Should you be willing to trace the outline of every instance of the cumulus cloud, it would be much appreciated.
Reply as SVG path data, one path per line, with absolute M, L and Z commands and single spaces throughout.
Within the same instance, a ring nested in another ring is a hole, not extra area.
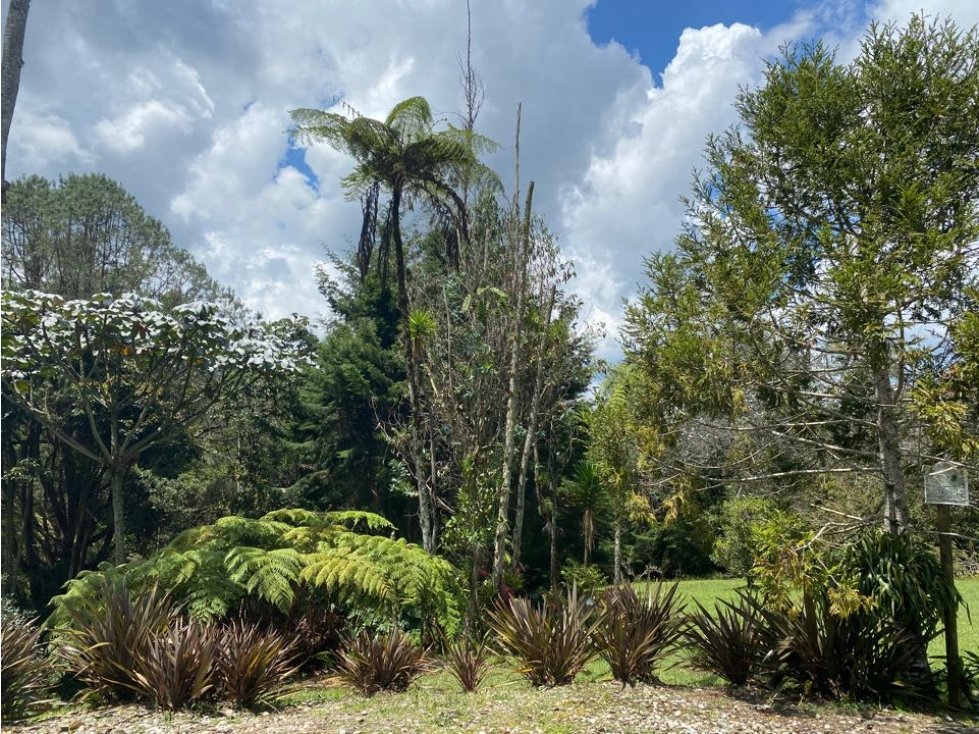
M 332 1 L 298 5 L 272 1 L 132 3 L 121 0 L 51 0 L 31 7 L 20 96 L 11 133 L 8 174 L 99 170 L 119 180 L 224 282 L 252 306 L 272 317 L 297 311 L 316 316 L 326 308 L 316 289 L 314 268 L 325 247 L 343 250 L 358 233 L 359 207 L 345 200 L 338 183 L 352 163 L 325 145 L 310 146 L 304 157 L 316 181 L 288 164 L 290 108 L 331 106 L 340 97 L 366 115 L 383 116 L 401 98 L 426 95 L 440 119 L 458 123 L 460 58 L 465 46 L 465 5 L 457 0 L 393 0 L 387 4 Z M 856 0 L 823 1 L 801 9 L 783 26 L 765 31 L 739 24 L 688 29 L 677 40 L 676 54 L 666 69 L 649 69 L 615 42 L 598 47 L 589 36 L 584 15 L 590 0 L 473 3 L 473 59 L 488 93 L 478 125 L 502 146 L 490 161 L 508 183 L 512 180 L 515 110 L 522 101 L 521 177 L 537 181 L 537 206 L 576 263 L 578 293 L 587 301 L 589 317 L 609 324 L 604 356 L 615 356 L 614 336 L 623 298 L 632 292 L 647 252 L 669 247 L 683 217 L 679 197 L 688 190 L 691 170 L 698 164 L 706 135 L 735 121 L 731 105 L 739 85 L 757 82 L 763 62 L 784 40 L 822 34 L 841 46 L 857 43 L 865 4 Z M 883 0 L 871 8 L 876 17 L 904 19 L 922 0 Z M 977 12 L 951 0 L 930 0 L 925 6 L 972 24 Z

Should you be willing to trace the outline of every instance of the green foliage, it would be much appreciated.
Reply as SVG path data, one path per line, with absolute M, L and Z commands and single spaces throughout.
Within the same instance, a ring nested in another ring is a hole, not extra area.
M 152 703 L 157 708 L 172 711 L 181 709 L 201 699 L 214 687 L 215 662 L 219 641 L 212 630 L 193 620 L 175 620 L 171 621 L 162 633 L 150 638 L 144 648 L 135 656 L 131 687 L 136 696 Z
M 389 634 L 381 635 L 364 631 L 356 638 L 351 640 L 339 656 L 337 672 L 341 679 L 350 684 L 365 696 L 371 696 L 380 691 L 400 692 L 406 690 L 414 679 L 427 668 L 427 652 L 396 628 Z
M 958 376 L 974 373 L 974 292 L 979 272 L 979 169 L 974 162 L 979 143 L 979 31 L 961 31 L 953 22 L 914 16 L 905 27 L 872 25 L 854 62 L 840 64 L 825 44 L 791 45 L 767 65 L 763 86 L 739 94 L 740 125 L 709 139 L 705 167 L 688 202 L 689 216 L 675 250 L 648 258 L 650 285 L 627 309 L 628 359 L 660 386 L 665 431 L 676 435 L 695 420 L 698 432 L 725 438 L 714 461 L 683 461 L 685 469 L 703 475 L 724 468 L 728 481 L 770 479 L 776 485 L 790 485 L 821 473 L 878 475 L 884 516 L 895 533 L 908 527 L 909 452 L 931 455 L 971 451 L 971 434 L 977 429 L 974 388 Z
M 597 596 L 608 583 L 608 579 L 598 566 L 592 565 L 584 565 L 569 559 L 561 569 L 561 577 L 564 584 L 567 588 L 578 588 L 585 596 Z
M 2 654 L 0 665 L 0 719 L 4 724 L 25 719 L 50 707 L 48 695 L 51 691 L 52 666 L 44 653 L 39 640 L 41 631 L 35 621 L 9 613 L 5 606 L 3 618 L 0 622 L 0 647 Z
M 758 540 L 762 531 L 757 524 L 770 518 L 777 511 L 777 505 L 773 500 L 761 497 L 735 497 L 724 502 L 719 509 L 718 518 L 718 535 L 711 554 L 711 560 L 732 576 L 749 577 L 756 559 L 761 553 Z
M 84 576 L 84 594 L 80 583 L 60 599 L 58 620 L 64 625 L 57 630 L 61 642 L 59 652 L 69 672 L 94 691 L 111 698 L 126 700 L 145 694 L 148 689 L 139 676 L 140 664 L 150 658 L 151 649 L 162 655 L 159 639 L 170 630 L 176 619 L 177 611 L 169 595 L 158 586 L 145 588 L 133 595 L 125 581 L 96 574 Z
M 675 647 L 682 635 L 681 603 L 676 599 L 678 584 L 666 586 L 661 582 L 654 587 L 648 586 L 639 594 L 630 584 L 608 588 L 602 598 L 598 622 L 592 636 L 600 656 L 609 664 L 613 677 L 624 684 L 633 686 L 638 682 L 657 682 L 656 667 Z
M 692 663 L 697 668 L 715 673 L 737 686 L 743 685 L 756 675 L 761 661 L 762 647 L 758 614 L 755 608 L 742 597 L 737 603 L 722 601 L 718 603 L 712 613 L 698 601 L 696 605 L 696 610 L 688 615 L 688 623 L 683 636 L 694 648 Z
M 220 683 L 219 687 L 220 695 L 238 708 L 254 708 L 272 705 L 283 684 L 299 670 L 296 638 L 280 632 L 264 630 L 255 625 L 242 621 L 236 621 L 224 628 L 216 628 L 215 634 L 219 648 L 216 659 Z
M 464 692 L 474 692 L 478 689 L 488 670 L 487 649 L 484 638 L 474 641 L 466 635 L 448 644 L 446 652 L 446 660 L 449 671 L 458 682 Z
M 133 586 L 144 582 L 156 583 L 184 606 L 189 615 L 204 622 L 222 618 L 244 606 L 287 614 L 305 601 L 320 599 L 323 607 L 337 606 L 362 624 L 390 620 L 393 614 L 415 627 L 436 621 L 449 631 L 456 629 L 460 616 L 457 604 L 456 573 L 449 563 L 403 540 L 357 531 L 386 532 L 393 528 L 387 520 L 371 513 L 348 511 L 325 513 L 285 508 L 256 519 L 228 516 L 212 524 L 186 530 L 158 553 L 144 561 L 82 575 L 69 583 L 66 593 L 54 599 L 56 621 L 77 603 L 95 605 L 107 578 L 123 577 Z
M 877 529 L 866 530 L 843 549 L 839 572 L 850 578 L 856 592 L 872 600 L 875 613 L 888 620 L 894 626 L 923 641 L 931 640 L 937 633 L 942 619 L 942 610 L 950 606 L 957 606 L 961 601 L 959 594 L 946 583 L 939 559 L 928 542 L 909 533 L 896 536 Z
M 587 662 L 596 655 L 590 640 L 598 622 L 596 611 L 579 598 L 576 590 L 572 589 L 563 597 L 553 597 L 536 606 L 524 598 L 513 598 L 506 602 L 501 602 L 489 615 L 488 624 L 504 650 L 518 659 L 519 670 L 535 687 L 569 685 Z

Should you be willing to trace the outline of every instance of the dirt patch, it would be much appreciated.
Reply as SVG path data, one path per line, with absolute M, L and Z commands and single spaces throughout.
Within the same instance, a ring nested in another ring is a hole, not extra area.
M 490 686 L 474 694 L 417 686 L 402 694 L 382 694 L 366 700 L 330 684 L 310 683 L 294 699 L 320 699 L 264 714 L 234 712 L 228 709 L 169 714 L 131 705 L 89 710 L 74 709 L 42 721 L 6 729 L 17 734 L 270 734 L 408 734 L 434 732 L 477 734 L 968 734 L 979 734 L 979 721 L 872 708 L 806 703 L 775 703 L 763 695 L 746 694 L 735 697 L 718 688 L 655 687 L 641 686 L 631 690 L 610 682 L 583 682 L 555 689 L 536 690 L 520 685 Z

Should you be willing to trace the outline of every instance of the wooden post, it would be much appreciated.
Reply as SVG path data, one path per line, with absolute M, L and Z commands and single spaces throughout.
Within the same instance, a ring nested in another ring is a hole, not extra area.
M 957 620 L 957 595 L 955 591 L 952 548 L 950 508 L 947 504 L 936 505 L 940 556 L 944 576 L 951 592 L 949 601 L 943 611 L 944 622 L 948 695 L 948 703 L 951 708 L 960 708 L 962 701 L 962 670 L 958 647 Z

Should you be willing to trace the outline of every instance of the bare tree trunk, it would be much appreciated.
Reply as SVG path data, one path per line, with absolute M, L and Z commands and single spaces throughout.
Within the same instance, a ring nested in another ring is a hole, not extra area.
M 10 0 L 3 38 L 2 65 L 0 84 L 0 109 L 2 109 L 2 146 L 0 146 L 0 175 L 4 196 L 7 188 L 5 168 L 9 133 L 18 92 L 23 61 L 23 50 L 30 0 Z
M 539 408 L 543 387 L 543 352 L 546 347 L 547 332 L 551 322 L 551 314 L 556 296 L 556 288 L 552 287 L 551 293 L 547 307 L 547 314 L 537 357 L 537 366 L 531 404 L 529 423 L 523 447 L 518 475 L 517 499 L 512 544 L 513 548 L 511 566 L 511 570 L 515 572 L 519 563 L 522 545 L 522 536 L 525 513 L 526 487 L 531 451 L 537 440 L 536 434 Z
M 410 311 L 406 280 L 406 264 L 400 226 L 401 189 L 395 187 L 392 192 L 392 200 L 391 205 L 393 213 L 391 220 L 392 234 L 395 246 L 398 293 L 398 303 L 403 326 L 404 355 L 409 397 L 410 416 L 409 418 L 410 430 L 411 459 L 414 466 L 419 505 L 419 521 L 422 538 L 422 547 L 429 552 L 434 552 L 434 538 L 432 530 L 432 507 L 422 438 L 419 423 L 422 416 L 417 358 L 409 323 Z
M 874 371 L 875 392 L 878 404 L 878 418 L 877 425 L 882 474 L 884 482 L 884 527 L 891 533 L 902 533 L 906 526 L 906 489 L 904 473 L 902 465 L 897 413 L 896 396 L 890 380 L 889 370 L 885 367 Z
M 529 235 L 534 185 L 532 181 L 528 188 L 527 200 L 521 230 L 518 234 L 516 266 L 514 275 L 516 295 L 515 323 L 512 333 L 510 346 L 511 354 L 504 443 L 504 452 L 502 474 L 498 492 L 492 580 L 495 588 L 499 588 L 502 581 L 504 566 L 509 515 L 509 505 L 512 486 L 512 477 L 518 394 L 517 387 L 524 302 L 524 278 L 527 267 L 527 254 L 529 247 Z

